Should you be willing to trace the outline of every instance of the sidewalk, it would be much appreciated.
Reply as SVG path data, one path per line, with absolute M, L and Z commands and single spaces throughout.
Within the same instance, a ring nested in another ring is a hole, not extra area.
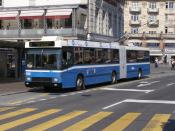
M 175 70 L 171 70 L 171 66 L 168 64 L 159 64 L 158 68 L 155 68 L 154 64 L 151 64 L 150 69 L 151 67 L 151 75 L 160 74 L 165 74 L 165 73 L 167 74 L 171 74 L 175 73 Z
M 12 94 L 18 92 L 18 93 L 22 92 L 26 92 L 30 89 L 26 87 L 25 88 L 24 82 L 22 80 L 8 79 L 0 79 L 0 94 L 3 95 L 4 94 L 5 95 Z

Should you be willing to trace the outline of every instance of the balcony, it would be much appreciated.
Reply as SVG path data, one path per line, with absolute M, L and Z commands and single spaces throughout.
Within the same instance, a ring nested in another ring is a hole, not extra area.
M 148 38 L 160 38 L 161 36 L 161 35 L 157 33 L 155 34 L 153 34 L 145 33 L 145 37 Z
M 139 25 L 137 26 L 141 25 L 141 21 L 139 20 L 135 20 L 137 21 L 130 20 L 130 26 L 133 25 Z
M 162 37 L 166 39 L 175 39 L 175 34 L 162 34 Z
M 64 29 L 47 29 L 45 32 L 44 29 L 25 29 L 17 30 L 19 29 L 11 30 L 0 30 L 0 38 L 7 38 L 24 39 L 39 39 L 43 36 L 52 36 L 50 35 L 58 36 L 69 37 L 86 36 L 86 31 L 83 29 L 75 28 L 77 29 L 69 28 L 64 28 L 66 29 L 62 28 Z
M 132 33 L 128 33 L 129 38 L 142 38 L 144 34 L 142 33 L 134 33 L 136 34 Z
M 148 26 L 151 26 L 149 27 L 154 26 L 159 26 L 159 20 L 155 20 L 151 21 L 149 19 L 148 24 Z
M 157 8 L 151 9 L 153 8 L 148 8 L 147 11 L 149 13 L 153 13 L 158 14 L 159 13 L 159 9 Z
M 141 13 L 141 8 L 139 7 L 130 7 L 130 12 L 133 13 Z

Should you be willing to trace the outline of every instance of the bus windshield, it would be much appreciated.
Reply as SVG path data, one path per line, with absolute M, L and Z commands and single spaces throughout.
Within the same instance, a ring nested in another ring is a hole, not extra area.
M 55 70 L 60 69 L 61 65 L 61 58 L 60 60 L 61 54 L 61 49 L 28 49 L 27 52 L 27 68 L 30 69 L 46 69 Z

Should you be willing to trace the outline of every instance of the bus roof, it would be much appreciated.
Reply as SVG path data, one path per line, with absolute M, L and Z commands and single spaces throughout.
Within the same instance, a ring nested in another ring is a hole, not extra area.
M 25 43 L 25 48 L 61 48 L 66 46 L 77 47 L 83 47 L 100 48 L 109 48 L 118 49 L 124 47 L 129 50 L 149 50 L 149 48 L 134 46 L 119 46 L 121 45 L 117 42 L 105 43 L 107 42 L 100 42 L 92 41 L 71 39 L 72 40 L 64 40 L 63 37 L 51 36 L 47 36 L 46 38 L 46 36 L 41 39 L 43 40 L 37 41 L 29 41 Z

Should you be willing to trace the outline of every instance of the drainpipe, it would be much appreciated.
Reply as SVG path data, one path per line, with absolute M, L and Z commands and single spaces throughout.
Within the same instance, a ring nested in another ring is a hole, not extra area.
M 44 28 L 43 26 L 44 30 L 44 35 L 47 35 L 47 21 L 46 17 L 47 9 L 44 9 L 44 14 L 43 18 Z
M 21 26 L 21 22 L 19 17 L 21 12 L 19 9 L 17 17 L 16 18 L 16 19 L 18 23 L 18 37 L 21 37 L 21 28 L 22 30 Z

